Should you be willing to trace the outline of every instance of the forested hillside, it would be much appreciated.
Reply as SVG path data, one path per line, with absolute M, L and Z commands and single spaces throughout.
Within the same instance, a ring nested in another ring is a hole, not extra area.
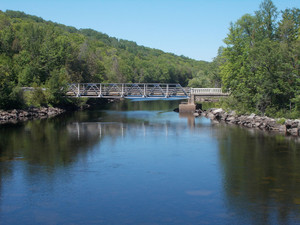
M 39 103 L 59 104 L 61 95 L 60 88 L 70 82 L 164 82 L 179 83 L 186 86 L 190 79 L 194 78 L 192 84 L 203 85 L 218 85 L 219 83 L 209 83 L 210 63 L 203 61 L 196 61 L 183 56 L 178 56 L 158 50 L 140 46 L 133 42 L 110 37 L 105 34 L 89 29 L 78 29 L 44 20 L 38 17 L 15 11 L 0 12 L 0 108 L 12 108 L 21 106 L 19 95 L 20 93 L 18 87 L 30 86 L 39 87 L 46 87 L 48 91 Z M 43 95 L 42 91 L 35 96 Z
M 222 56 L 222 64 L 220 67 L 220 71 L 224 88 L 230 90 L 232 94 L 232 102 L 228 102 L 231 108 L 238 109 L 242 112 L 254 112 L 279 117 L 288 117 L 299 118 L 300 116 L 300 54 L 300 10 L 297 8 L 289 9 L 279 12 L 274 4 L 270 0 L 266 0 L 261 3 L 259 10 L 254 13 L 254 15 L 246 14 L 230 26 L 229 33 L 225 40 L 227 46 L 223 49 Z
M 226 47 L 220 47 L 217 57 L 211 62 L 199 61 L 138 45 L 134 42 L 118 39 L 90 29 L 78 29 L 44 20 L 38 17 L 15 11 L 0 12 L 0 108 L 13 108 L 44 105 L 57 105 L 64 102 L 62 87 L 71 82 L 163 82 L 178 83 L 192 87 L 220 87 L 231 92 L 231 97 L 224 101 L 223 105 L 229 109 L 237 110 L 241 113 L 255 113 L 277 117 L 300 118 L 300 9 L 296 8 L 279 11 L 271 0 L 264 0 L 257 11 L 252 15 L 247 13 L 234 23 L 230 24 L 228 36 L 224 40 Z M 35 92 L 27 96 L 21 96 L 20 86 L 45 87 L 47 92 L 37 88 Z

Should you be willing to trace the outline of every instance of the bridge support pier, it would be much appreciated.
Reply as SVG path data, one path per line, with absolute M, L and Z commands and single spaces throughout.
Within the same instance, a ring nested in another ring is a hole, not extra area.
M 191 94 L 190 98 L 188 100 L 188 104 L 195 104 L 195 95 L 193 94 Z
M 195 97 L 192 93 L 190 98 L 189 98 L 187 103 L 183 103 L 179 104 L 179 113 L 194 113 L 196 109 L 195 98 Z
M 194 113 L 196 109 L 196 105 L 194 104 L 182 103 L 180 104 L 179 105 L 179 113 Z

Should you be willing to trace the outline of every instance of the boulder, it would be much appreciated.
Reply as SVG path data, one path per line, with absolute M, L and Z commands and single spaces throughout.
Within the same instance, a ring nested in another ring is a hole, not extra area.
M 220 117 L 221 120 L 226 121 L 226 119 L 228 116 L 229 115 L 225 112 L 226 113 L 222 113 Z
M 215 115 L 213 113 L 209 112 L 207 115 L 207 117 L 213 120 L 214 118 L 215 120 Z
M 223 109 L 219 108 L 220 109 L 216 109 L 211 112 L 214 114 L 220 113 L 218 114 L 222 113 L 226 113 L 225 112 Z
M 290 128 L 292 129 L 287 129 L 287 133 L 291 133 L 289 134 L 296 136 L 300 136 L 300 130 L 297 128 Z
M 228 116 L 227 117 L 225 121 L 227 122 L 231 122 L 236 119 L 234 116 L 230 115 Z
M 227 113 L 222 109 L 221 108 L 217 109 L 214 108 L 207 111 L 199 112 L 197 110 L 195 116 L 199 115 L 207 117 L 211 119 L 212 120 L 221 120 L 226 122 L 227 123 L 240 125 L 251 128 L 256 128 L 264 130 L 273 131 L 284 133 L 288 133 L 296 136 L 300 136 L 300 120 L 286 120 L 284 125 L 278 123 L 275 119 L 264 116 L 262 117 L 257 115 L 253 113 L 251 115 L 247 116 L 236 116 L 235 110 L 229 113 Z
M 255 127 L 260 127 L 262 123 L 261 122 L 257 122 L 256 120 L 255 125 Z
M 299 124 L 299 122 L 297 121 L 293 121 L 291 124 L 291 128 L 298 128 Z
M 236 116 L 237 115 L 235 111 L 230 111 L 229 114 L 231 116 Z
M 286 133 L 286 126 L 284 125 L 280 125 L 279 128 L 279 132 Z
M 252 120 L 255 118 L 256 114 L 252 113 L 251 115 L 247 117 L 247 119 Z

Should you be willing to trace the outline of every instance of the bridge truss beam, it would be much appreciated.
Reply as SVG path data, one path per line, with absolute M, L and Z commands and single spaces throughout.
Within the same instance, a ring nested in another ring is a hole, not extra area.
M 72 97 L 77 97 L 100 98 L 170 98 L 168 97 L 177 98 L 189 98 L 190 92 L 190 88 L 184 88 L 179 84 L 174 84 L 152 83 L 74 83 L 68 85 L 67 96 Z

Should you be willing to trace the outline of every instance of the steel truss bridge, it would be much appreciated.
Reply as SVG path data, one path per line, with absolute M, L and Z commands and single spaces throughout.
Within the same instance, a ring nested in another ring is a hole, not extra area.
M 188 99 L 192 96 L 227 96 L 229 93 L 223 93 L 221 88 L 193 88 L 183 87 L 179 84 L 152 83 L 74 83 L 68 85 L 67 96 L 72 97 L 102 98 L 127 98 L 131 99 L 138 98 L 173 98 Z

